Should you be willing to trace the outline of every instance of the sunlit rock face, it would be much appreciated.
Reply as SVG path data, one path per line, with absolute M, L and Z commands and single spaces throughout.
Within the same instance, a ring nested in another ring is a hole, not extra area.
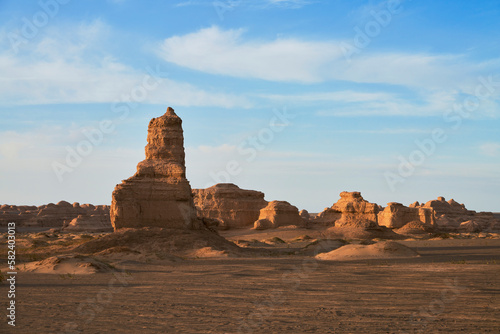
M 327 208 L 322 212 L 318 216 L 315 220 L 315 222 L 338 226 L 356 225 L 363 221 L 366 226 L 378 226 L 377 221 L 377 215 L 379 211 L 379 207 L 376 203 L 371 203 L 363 199 L 360 192 L 342 192 L 338 201 L 329 208 Z
M 276 228 L 282 226 L 286 226 L 293 225 L 297 226 L 302 227 L 306 225 L 306 221 L 301 217 L 297 208 L 288 202 L 284 201 L 270 201 L 266 207 L 260 210 L 259 218 L 254 224 L 254 228 L 257 229 Z
M 219 228 L 240 228 L 251 227 L 259 217 L 261 209 L 267 206 L 267 202 L 264 198 L 264 193 L 259 191 L 242 189 L 235 184 L 227 183 L 221 183 L 205 189 L 193 189 L 194 201 L 197 208 L 199 216 L 206 218 L 220 220 Z
M 435 222 L 434 214 L 434 210 L 431 208 L 409 207 L 404 206 L 400 203 L 391 202 L 387 204 L 383 211 L 378 214 L 378 224 L 390 228 L 400 228 L 404 226 L 408 223 L 417 221 L 429 226 L 434 226 Z
M 177 116 L 172 108 L 168 108 L 166 113 L 162 116 L 151 120 L 148 128 L 147 145 L 145 149 L 146 159 L 138 164 L 135 175 L 117 185 L 112 195 L 111 215 L 111 221 L 115 231 L 122 228 L 161 227 L 169 228 L 192 229 L 200 228 L 201 224 L 197 217 L 190 185 L 185 175 L 185 158 L 182 120 Z

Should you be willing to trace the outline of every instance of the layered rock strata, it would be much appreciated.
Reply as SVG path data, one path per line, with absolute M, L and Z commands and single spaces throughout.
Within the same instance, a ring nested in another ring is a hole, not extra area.
M 135 175 L 117 185 L 112 195 L 111 215 L 111 221 L 115 231 L 122 228 L 163 227 L 165 228 L 196 229 L 201 227 L 201 223 L 197 218 L 191 188 L 185 174 L 185 158 L 182 120 L 177 116 L 172 108 L 168 108 L 164 115 L 151 120 L 148 128 L 147 145 L 145 149 L 146 159 L 138 164 Z
M 400 228 L 404 226 L 410 222 L 421 222 L 426 225 L 434 226 L 435 222 L 434 215 L 434 210 L 431 208 L 407 207 L 400 203 L 390 202 L 392 203 L 388 203 L 384 210 L 378 213 L 378 224 L 381 226 L 385 226 L 389 228 Z
M 241 189 L 236 185 L 228 183 L 214 185 L 206 189 L 193 189 L 194 201 L 200 217 L 211 219 L 219 222 L 218 227 L 223 229 L 230 228 L 238 228 L 251 227 L 259 217 L 261 208 L 266 207 L 267 203 L 264 199 L 264 193 L 258 191 Z
M 296 207 L 285 201 L 270 201 L 266 207 L 260 210 L 259 218 L 254 224 L 254 229 L 259 229 L 276 228 L 282 226 L 287 226 L 291 225 L 300 226 L 300 227 L 305 226 L 305 222 L 300 215 L 298 209 Z

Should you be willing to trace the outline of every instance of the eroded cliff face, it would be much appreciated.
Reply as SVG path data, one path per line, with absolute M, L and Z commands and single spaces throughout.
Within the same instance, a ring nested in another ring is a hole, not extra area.
M 197 218 L 190 185 L 185 175 L 185 159 L 182 120 L 177 116 L 172 108 L 168 108 L 166 113 L 162 116 L 151 120 L 148 129 L 147 145 L 145 149 L 146 159 L 138 164 L 135 175 L 117 185 L 112 195 L 111 215 L 111 221 L 115 231 L 121 228 L 158 227 L 188 229 L 196 229 L 201 227 L 201 223 Z
M 378 213 L 378 224 L 381 226 L 385 226 L 389 228 L 400 228 L 411 222 L 420 222 L 426 225 L 430 226 L 434 226 L 435 224 L 434 210 L 431 208 L 407 207 L 400 203 L 392 202 L 388 203 L 384 210 Z
M 215 185 L 206 189 L 193 189 L 194 201 L 200 217 L 207 218 L 219 221 L 219 228 L 238 228 L 251 227 L 258 218 L 262 208 L 266 207 L 267 203 L 264 199 L 264 193 L 258 191 L 241 189 L 236 185 L 228 183 L 224 183 Z
M 302 227 L 306 225 L 306 221 L 300 216 L 299 211 L 296 207 L 285 201 L 270 201 L 266 207 L 260 210 L 259 218 L 254 224 L 254 228 L 257 229 L 276 228 L 282 226 L 286 226 L 293 225 L 297 226 Z
M 431 200 L 421 205 L 416 205 L 416 207 L 425 208 L 430 208 L 435 211 L 436 219 L 436 225 L 440 230 L 454 232 L 479 232 L 481 231 L 496 232 L 500 231 L 500 220 L 495 217 L 493 213 L 489 212 L 478 212 L 466 209 L 465 205 L 459 203 L 452 199 L 446 201 L 444 197 L 439 197 L 435 200 Z
M 329 225 L 342 226 L 359 224 L 359 222 L 364 222 L 368 225 L 377 225 L 377 215 L 379 211 L 379 207 L 376 203 L 371 203 L 363 199 L 360 192 L 342 192 L 338 201 L 329 208 L 327 208 L 316 217 L 315 221 Z

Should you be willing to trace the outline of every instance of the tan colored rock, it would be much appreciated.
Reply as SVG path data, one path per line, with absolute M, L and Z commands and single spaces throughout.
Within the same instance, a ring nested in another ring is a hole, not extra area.
M 177 116 L 172 108 L 168 108 L 166 113 L 162 116 L 151 120 L 148 128 L 147 145 L 145 149 L 146 159 L 138 164 L 135 175 L 116 186 L 112 194 L 111 221 L 115 231 L 122 228 L 163 227 L 165 228 L 196 229 L 201 228 L 202 224 L 197 217 L 190 185 L 185 175 L 185 159 L 182 120 Z
M 87 232 L 91 233 L 104 232 L 113 232 L 113 226 L 112 226 L 109 218 L 102 215 L 89 215 L 91 216 L 83 215 L 79 215 L 78 217 L 66 222 L 63 227 L 61 231 L 70 232 Z
M 259 217 L 261 208 L 266 207 L 267 203 L 264 199 L 264 193 L 258 191 L 241 189 L 236 185 L 228 183 L 224 183 L 215 185 L 206 189 L 193 189 L 194 201 L 195 205 L 198 210 L 198 216 L 205 218 L 222 220 L 224 228 L 238 228 L 251 227 Z
M 432 208 L 406 207 L 400 203 L 392 202 L 387 204 L 387 207 L 382 211 L 378 213 L 378 225 L 390 228 L 400 228 L 404 226 L 408 223 L 414 221 L 419 221 L 427 225 L 432 226 L 435 224 L 434 213 Z
M 428 224 L 426 224 L 420 221 L 412 221 L 407 223 L 402 227 L 394 230 L 397 233 L 403 235 L 409 235 L 428 234 L 433 233 L 436 231 L 434 227 Z
M 24 206 L 2 205 L 0 208 L 0 226 L 5 226 L 10 222 L 15 222 L 17 226 L 30 227 L 43 227 L 62 228 L 65 221 L 70 221 L 80 215 L 97 215 L 109 221 L 109 206 L 102 205 L 97 207 L 89 204 L 85 204 L 81 206 L 77 203 L 71 204 L 65 201 L 62 201 L 56 204 L 51 203 L 37 207 L 35 206 Z
M 260 219 L 254 222 L 254 229 L 257 230 L 264 230 L 274 228 L 273 224 L 270 220 L 266 219 Z
M 308 211 L 304 209 L 300 211 L 299 214 L 303 220 L 307 221 L 311 220 L 311 217 Z
M 367 222 L 367 224 L 373 223 L 377 226 L 377 215 L 379 211 L 379 207 L 376 203 L 371 203 L 363 199 L 360 192 L 343 192 L 339 194 L 341 198 L 331 208 L 327 208 L 316 217 L 315 222 L 318 222 L 330 225 L 335 224 L 335 226 L 353 225 L 363 221 Z
M 303 226 L 305 225 L 303 220 L 299 214 L 298 208 L 285 201 L 271 201 L 265 208 L 261 209 L 258 221 L 256 223 L 263 220 L 268 220 L 271 224 L 272 228 L 276 228 L 282 226 L 287 226 L 292 225 L 299 226 Z M 254 228 L 256 227 L 254 223 Z
M 460 232 L 473 233 L 477 233 L 481 232 L 484 228 L 483 226 L 474 221 L 464 221 L 466 222 L 462 222 L 458 228 L 459 233 Z
M 435 209 L 436 221 L 437 226 L 440 230 L 454 232 L 461 232 L 469 230 L 488 231 L 492 231 L 496 230 L 496 226 L 500 225 L 500 220 L 495 217 L 493 213 L 489 212 L 478 212 L 466 209 L 465 205 L 459 203 L 452 199 L 446 201 L 444 197 L 438 197 L 438 199 L 429 201 L 420 207 Z M 462 226 L 463 222 L 469 222 Z

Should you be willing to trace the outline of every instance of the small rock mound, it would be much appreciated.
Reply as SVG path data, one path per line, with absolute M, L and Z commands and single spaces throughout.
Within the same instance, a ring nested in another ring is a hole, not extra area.
M 226 251 L 232 255 L 239 255 L 242 250 L 238 246 L 222 237 L 216 233 L 209 230 L 185 230 L 174 228 L 145 227 L 140 229 L 122 229 L 117 232 L 103 236 L 80 245 L 73 249 L 74 252 L 82 254 L 95 254 L 114 247 L 126 247 L 132 251 L 136 251 L 146 254 L 155 254 L 160 257 L 181 256 L 189 256 L 194 250 L 198 250 L 206 247 L 210 247 L 217 251 Z
M 395 230 L 396 233 L 405 235 L 412 234 L 424 234 L 433 233 L 435 232 L 435 228 L 428 224 L 426 224 L 420 221 L 411 221 L 400 228 Z
M 93 274 L 99 272 L 108 272 L 114 270 L 111 266 L 94 258 L 80 255 L 58 255 L 60 256 L 55 256 L 39 261 L 28 263 L 22 269 L 23 271 L 39 273 L 58 274 Z
M 260 219 L 254 222 L 254 229 L 257 230 L 264 230 L 268 229 L 273 228 L 273 224 L 270 220 L 266 219 Z
M 463 222 L 459 225 L 458 230 L 459 232 L 472 233 L 478 233 L 482 231 L 483 229 L 481 225 L 474 221 L 470 220 L 468 221 Z
M 354 239 L 365 240 L 377 238 L 384 239 L 402 239 L 402 236 L 394 232 L 390 229 L 382 226 L 378 226 L 374 221 L 361 219 L 362 220 L 352 221 L 350 225 L 338 226 L 334 226 L 327 229 L 326 233 L 329 238 L 336 239 L 334 238 L 343 239 Z
M 353 260 L 376 259 L 402 258 L 415 257 L 420 256 L 417 252 L 408 247 L 393 241 L 386 241 L 368 245 L 352 244 L 346 245 L 327 253 L 318 254 L 315 258 L 322 260 L 329 260 L 344 261 Z
M 77 217 L 70 221 L 66 221 L 63 226 L 62 231 L 69 232 L 87 232 L 91 233 L 108 232 L 113 232 L 113 227 L 110 222 L 109 218 L 107 218 L 97 215 L 85 216 L 87 215 L 80 215 Z

